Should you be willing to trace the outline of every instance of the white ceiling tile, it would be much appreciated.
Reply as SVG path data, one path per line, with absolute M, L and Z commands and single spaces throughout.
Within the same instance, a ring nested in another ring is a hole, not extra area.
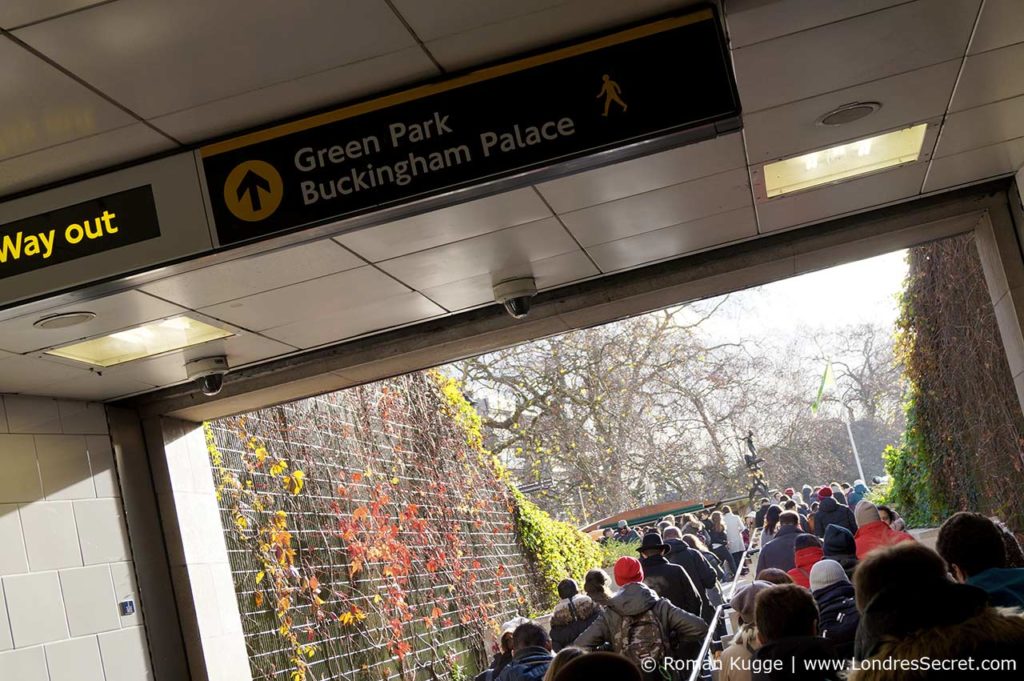
M 930 192 L 1001 176 L 1011 175 L 1024 166 L 1024 136 L 1012 140 L 933 160 L 924 187 L 924 191 Z
M 29 52 L 6 37 L 0 37 L 0 103 L 0 159 L 10 158 L 57 145 L 134 123 L 135 119 Z
M 16 36 L 145 118 L 150 118 L 301 77 L 415 45 L 413 38 L 385 3 L 367 0 L 309 0 L 305 2 L 253 2 L 249 0 L 175 0 L 137 0 L 105 4 L 16 31 Z
M 0 393 L 23 393 L 37 390 L 43 386 L 69 381 L 88 376 L 89 372 L 87 368 L 60 363 L 34 356 L 4 355 L 0 357 Z
M 202 308 L 200 312 L 243 328 L 258 331 L 301 321 L 310 322 L 330 311 L 348 308 L 370 302 L 378 301 L 408 291 L 404 286 L 372 267 L 366 266 L 359 268 L 280 288 L 228 302 Z
M 1024 3 L 1019 0 L 985 0 L 984 7 L 969 49 L 969 54 L 974 54 L 1010 45 L 1015 43 L 1024 42 Z
M 0 195 L 8 194 L 136 159 L 176 147 L 172 141 L 142 123 L 127 126 L 93 135 L 48 148 L 0 161 Z
M 947 115 L 934 157 L 942 157 L 1024 136 L 1024 95 Z
M 967 57 L 950 108 L 954 112 L 1019 95 L 1024 93 L 1024 43 Z
M 140 290 L 184 306 L 196 309 L 347 270 L 364 265 L 363 261 L 331 240 L 328 239 L 260 254 L 206 267 L 141 286 Z
M 428 79 L 438 75 L 437 69 L 420 47 L 412 47 L 246 92 L 152 119 L 153 125 L 181 141 L 189 143 L 251 127 L 302 112 L 318 109 Z
M 552 213 L 532 188 L 525 188 L 449 207 L 401 220 L 341 235 L 336 240 L 372 262 L 376 262 L 510 227 L 551 217 Z
M 521 0 L 511 3 L 506 0 L 393 0 L 393 5 L 413 29 L 421 40 L 428 41 L 443 36 L 462 32 L 483 26 L 504 22 L 523 16 L 550 9 L 565 0 Z
M 733 50 L 733 59 L 741 99 L 745 113 L 752 112 L 957 58 L 964 54 L 981 0 L 950 0 L 938 3 L 927 0 L 913 2 Z
M 556 218 L 548 218 L 389 260 L 379 263 L 379 267 L 416 290 L 435 287 L 451 282 L 486 274 L 505 279 L 507 272 L 520 271 L 527 263 L 578 250 L 577 245 Z
M 509 271 L 503 278 L 534 276 L 538 290 L 553 288 L 601 274 L 587 256 L 580 250 L 529 263 L 519 271 Z M 450 311 L 461 310 L 494 302 L 492 277 L 488 274 L 466 279 L 423 290 L 422 293 Z
M 759 227 L 762 233 L 808 224 L 875 207 L 917 195 L 921 189 L 928 163 L 919 162 L 862 178 L 777 198 L 756 204 Z
M 71 11 L 79 10 L 102 1 L 103 0 L 4 0 L 0 5 L 0 28 L 9 29 L 39 21 Z
M 80 339 L 102 335 L 146 322 L 183 313 L 186 309 L 158 299 L 138 291 L 128 291 L 98 299 L 54 308 L 41 313 L 18 317 L 0 322 L 0 348 L 17 353 L 23 353 L 65 344 Z M 93 320 L 67 328 L 55 329 L 35 328 L 32 323 L 43 317 L 73 311 L 91 311 L 97 315 Z
M 84 376 L 47 385 L 35 385 L 24 392 L 28 394 L 50 396 L 68 399 L 95 401 L 102 401 L 125 397 L 154 390 L 158 385 L 138 381 L 126 376 L 108 376 L 97 373 L 91 373 Z
M 541 184 L 537 188 L 557 213 L 563 213 L 738 168 L 746 165 L 741 133 L 734 133 L 698 143 L 599 168 Z
M 442 23 L 455 22 L 461 13 L 458 7 L 453 10 L 448 0 L 408 0 L 406 4 L 416 3 L 421 13 L 432 13 L 434 24 L 444 37 L 426 40 L 426 47 L 447 70 L 457 70 L 573 39 L 591 33 L 613 29 L 627 23 L 693 4 L 691 0 L 573 0 L 552 3 L 549 8 L 513 16 L 506 10 L 506 19 L 483 24 L 457 32 L 444 30 Z M 497 0 L 489 0 L 487 6 L 494 7 Z M 516 4 L 505 2 L 509 6 Z
M 606 242 L 686 222 L 749 205 L 752 201 L 746 168 L 742 168 L 703 178 L 567 213 L 561 216 L 566 226 L 579 242 L 585 246 Z
M 960 60 L 953 60 L 907 73 L 769 109 L 744 115 L 744 134 L 750 164 L 755 164 L 790 156 L 913 124 L 943 114 L 949 101 L 960 67 Z M 816 120 L 845 103 L 880 102 L 883 106 L 873 114 L 854 122 L 838 126 L 817 125 Z
M 680 256 L 738 240 L 757 236 L 758 231 L 753 206 L 742 208 L 686 223 L 644 233 L 610 242 L 587 247 L 587 251 L 602 270 L 608 272 L 629 268 L 652 262 Z
M 725 6 L 728 31 L 732 47 L 736 48 L 839 21 L 895 5 L 907 0 L 848 0 L 836 1 L 806 0 L 728 0 Z
M 383 300 L 351 307 L 337 314 L 319 314 L 315 318 L 267 330 L 265 335 L 301 348 L 309 348 L 336 342 L 364 334 L 410 323 L 443 314 L 446 311 L 418 293 L 411 292 Z

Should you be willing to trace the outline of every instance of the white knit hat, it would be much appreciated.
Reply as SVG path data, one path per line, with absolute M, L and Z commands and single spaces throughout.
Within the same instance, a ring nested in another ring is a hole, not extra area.
M 841 581 L 850 582 L 843 567 L 836 561 L 829 559 L 821 559 L 812 566 L 809 577 L 810 589 L 813 593 Z

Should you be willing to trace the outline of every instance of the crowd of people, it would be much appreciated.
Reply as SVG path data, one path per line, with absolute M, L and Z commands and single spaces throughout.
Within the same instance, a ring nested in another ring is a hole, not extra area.
M 949 517 L 939 530 L 935 551 L 915 541 L 895 510 L 869 502 L 865 485 L 861 482 L 789 489 L 763 500 L 743 519 L 724 506 L 710 514 L 667 517 L 655 526 L 636 529 L 623 522 L 601 540 L 636 544 L 637 555 L 618 558 L 611 577 L 599 567 L 588 572 L 582 587 L 569 578 L 561 582 L 548 629 L 522 617 L 503 625 L 499 653 L 478 681 L 573 681 L 577 679 L 668 680 L 688 678 L 712 625 L 718 681 L 746 681 L 752 679 L 847 679 L 851 681 L 981 677 L 1024 678 L 1024 553 L 1013 534 L 999 522 L 976 513 L 960 512 Z M 756 567 L 748 584 L 739 583 L 745 571 L 741 558 L 749 546 Z M 716 607 L 725 604 L 734 612 L 732 634 L 726 634 L 725 617 L 716 619 Z M 722 586 L 731 579 L 734 586 L 726 604 Z M 705 663 L 702 678 L 710 678 L 710 666 Z

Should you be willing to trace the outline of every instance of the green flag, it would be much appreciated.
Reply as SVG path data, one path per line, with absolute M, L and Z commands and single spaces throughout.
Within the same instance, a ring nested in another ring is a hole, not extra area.
M 835 383 L 833 375 L 831 360 L 828 360 L 822 376 L 820 385 L 815 399 L 811 407 L 812 413 L 817 414 L 821 404 L 826 387 L 836 384 Z

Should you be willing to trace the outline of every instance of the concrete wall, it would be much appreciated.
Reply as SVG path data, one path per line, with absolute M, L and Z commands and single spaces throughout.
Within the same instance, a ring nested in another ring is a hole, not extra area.
M 0 656 L 0 679 L 23 681 L 142 681 L 153 678 L 134 568 L 105 411 L 102 405 L 42 398 L 7 395 L 0 397 Z M 119 602 L 134 600 L 135 614 L 121 615 Z

